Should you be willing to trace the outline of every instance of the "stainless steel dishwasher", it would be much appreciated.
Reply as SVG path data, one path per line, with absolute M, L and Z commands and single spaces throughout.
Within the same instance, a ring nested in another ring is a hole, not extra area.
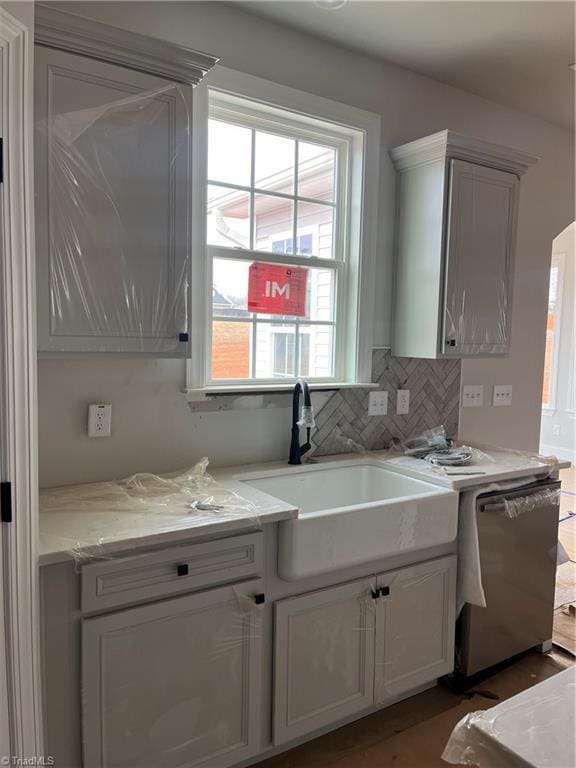
M 560 481 L 545 480 L 505 492 L 488 493 L 478 496 L 476 504 L 482 579 L 487 607 L 465 605 L 459 620 L 456 667 L 461 675 L 470 676 L 534 647 L 548 648 L 552 637 L 557 544 L 558 536 Z

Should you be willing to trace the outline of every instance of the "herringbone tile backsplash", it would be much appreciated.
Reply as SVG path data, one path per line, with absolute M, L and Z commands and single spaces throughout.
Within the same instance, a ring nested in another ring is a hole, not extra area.
M 389 350 L 378 349 L 373 351 L 373 381 L 389 392 L 388 415 L 379 417 L 368 417 L 368 389 L 343 389 L 335 392 L 315 415 L 317 428 L 312 434 L 314 453 L 320 455 L 343 453 L 361 449 L 372 450 L 388 448 L 395 438 L 401 441 L 417 435 L 426 429 L 443 425 L 449 436 L 456 436 L 458 428 L 461 360 L 430 360 L 392 357 Z M 410 393 L 410 411 L 408 415 L 396 415 L 396 399 L 398 389 L 408 389 Z

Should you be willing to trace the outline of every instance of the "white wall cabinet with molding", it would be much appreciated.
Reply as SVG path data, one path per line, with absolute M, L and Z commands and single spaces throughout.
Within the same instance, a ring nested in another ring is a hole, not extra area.
M 190 350 L 191 151 L 192 89 L 215 64 L 216 58 L 173 44 L 44 6 L 39 6 L 35 18 L 35 130 L 38 339 L 38 351 L 65 353 L 137 353 L 159 357 L 186 357 Z
M 515 248 L 520 176 L 538 159 L 526 153 L 474 139 L 447 130 L 391 150 L 391 155 L 398 173 L 397 221 L 392 353 L 397 356 L 431 358 L 504 356 L 510 353 L 510 339 Z

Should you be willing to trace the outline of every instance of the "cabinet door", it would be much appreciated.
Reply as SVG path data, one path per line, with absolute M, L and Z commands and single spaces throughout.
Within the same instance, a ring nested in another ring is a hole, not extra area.
M 362 711 L 373 704 L 374 672 L 374 625 L 375 605 L 370 595 L 374 581 L 365 579 L 279 601 L 275 605 L 274 744 L 281 744 Z
M 430 682 L 451 671 L 454 665 L 455 602 L 456 576 L 456 556 L 450 556 L 377 576 L 377 584 L 385 593 L 377 600 L 376 621 L 376 673 L 375 696 L 377 704 L 381 704 L 419 686 Z
M 513 174 L 457 160 L 451 160 L 450 195 L 448 210 L 448 232 L 446 256 L 443 338 L 440 343 L 444 345 L 442 352 L 447 356 L 499 355 L 509 353 L 514 249 L 519 181 Z
M 35 125 L 38 309 L 38 342 L 40 351 L 81 352 L 136 352 L 176 357 L 186 355 L 188 326 L 187 308 L 189 253 L 189 89 L 154 76 L 36 45 L 35 54 Z
M 194 766 L 225 768 L 258 753 L 261 646 L 261 607 L 254 605 L 250 597 L 261 590 L 261 582 L 253 581 L 85 620 L 83 624 L 82 679 L 84 768 L 170 768 Z

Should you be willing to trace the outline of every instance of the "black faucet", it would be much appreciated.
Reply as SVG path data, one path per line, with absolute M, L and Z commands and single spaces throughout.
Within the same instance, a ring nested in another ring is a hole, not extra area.
M 293 391 L 292 423 L 290 453 L 288 463 L 294 465 L 300 465 L 302 455 L 311 449 L 310 437 L 311 433 L 311 428 L 315 426 L 313 415 L 309 388 L 307 383 L 303 378 L 298 378 Z M 299 436 L 300 426 L 306 426 L 306 443 L 300 446 L 300 438 Z M 299 419 L 299 410 L 300 393 L 302 393 L 304 400 L 304 406 L 302 410 L 302 419 Z

